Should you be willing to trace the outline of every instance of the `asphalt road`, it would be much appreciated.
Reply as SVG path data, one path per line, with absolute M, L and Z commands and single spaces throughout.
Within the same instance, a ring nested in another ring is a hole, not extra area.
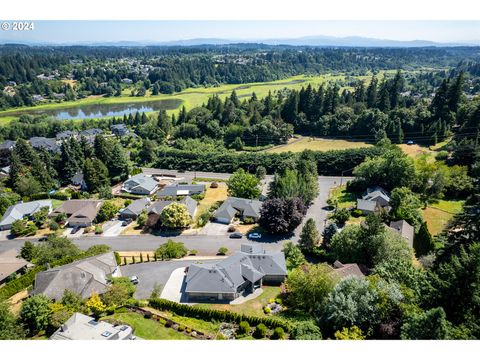
M 82 249 L 86 249 L 92 245 L 101 244 L 105 244 L 117 251 L 143 251 L 154 250 L 169 239 L 179 242 L 183 242 L 188 249 L 193 249 L 197 250 L 199 255 L 215 255 L 220 247 L 226 247 L 231 252 L 239 250 L 242 243 L 253 242 L 245 238 L 239 239 L 232 239 L 225 235 L 190 235 L 168 236 L 157 236 L 146 234 L 140 235 L 122 235 L 113 237 L 105 236 L 82 236 L 71 240 Z M 319 195 L 310 207 L 304 220 L 304 222 L 311 217 L 315 219 L 318 228 L 321 233 L 327 216 L 326 203 L 330 189 L 340 183 L 340 177 L 319 177 Z M 261 242 L 266 250 L 275 251 L 281 250 L 284 242 L 288 239 L 297 242 L 303 224 L 298 227 L 293 235 L 283 237 L 265 236 L 259 241 L 255 241 L 255 243 Z M 26 240 L 36 242 L 36 240 L 24 239 L 13 239 L 11 240 L 0 240 L 0 252 L 12 249 L 20 249 Z M 344 183 L 349 178 L 343 178 Z

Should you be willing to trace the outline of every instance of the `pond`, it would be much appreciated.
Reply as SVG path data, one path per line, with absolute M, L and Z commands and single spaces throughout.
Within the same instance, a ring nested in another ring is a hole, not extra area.
M 8 114 L 11 115 L 18 116 L 23 114 L 38 115 L 46 114 L 60 120 L 82 119 L 108 117 L 119 117 L 125 115 L 134 114 L 137 112 L 148 112 L 164 110 L 170 110 L 177 109 L 183 101 L 179 99 L 165 99 L 163 100 L 156 100 L 140 102 L 105 104 L 89 104 L 72 107 L 50 109 L 26 110 Z

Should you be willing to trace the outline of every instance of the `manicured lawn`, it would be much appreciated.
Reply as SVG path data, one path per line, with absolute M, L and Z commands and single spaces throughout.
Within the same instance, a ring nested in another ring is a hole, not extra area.
M 423 210 L 423 216 L 427 224 L 429 230 L 432 235 L 436 235 L 442 232 L 442 231 L 448 224 L 448 223 L 454 216 L 462 211 L 464 201 L 453 201 L 441 200 L 437 203 L 431 204 L 430 206 Z
M 199 304 L 195 306 L 213 309 L 222 310 L 226 310 L 243 314 L 253 316 L 266 316 L 263 311 L 263 307 L 267 304 L 269 299 L 278 297 L 280 293 L 280 287 L 264 286 L 262 294 L 256 298 L 239 305 L 221 304 Z
M 223 201 L 228 197 L 227 191 L 227 187 L 225 183 L 218 183 L 218 188 L 210 188 L 209 182 L 206 186 L 205 198 L 199 201 L 196 213 L 193 222 L 195 224 L 199 216 L 210 208 L 215 202 L 219 201 Z
M 329 199 L 332 201 L 332 205 L 335 205 L 336 201 L 337 203 L 338 208 L 350 208 L 356 206 L 356 198 L 355 194 L 350 193 L 346 191 L 346 185 L 342 185 L 337 187 L 336 187 L 331 190 Z
M 118 313 L 102 318 L 102 320 L 113 319 L 125 324 L 130 325 L 134 330 L 134 334 L 142 339 L 151 340 L 191 340 L 194 339 L 170 328 L 166 327 L 157 321 L 149 319 L 145 319 L 142 315 L 133 313 Z
M 286 151 L 296 152 L 300 152 L 306 149 L 317 151 L 341 150 L 357 148 L 368 147 L 373 146 L 364 142 L 356 141 L 351 141 L 332 139 L 322 139 L 316 138 L 312 139 L 308 137 L 301 137 L 298 139 L 294 139 L 289 142 L 289 144 L 283 145 L 266 150 L 268 152 L 275 153 L 288 152 Z

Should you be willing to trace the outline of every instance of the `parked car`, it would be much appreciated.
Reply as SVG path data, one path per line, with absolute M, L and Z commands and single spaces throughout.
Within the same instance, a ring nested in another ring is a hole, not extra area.
M 415 143 L 411 140 L 410 140 L 406 142 L 408 143 L 406 144 L 410 145 L 413 145 Z
M 131 283 L 135 285 L 139 283 L 139 280 L 137 276 L 131 276 L 130 279 Z
M 133 220 L 130 218 L 127 219 L 122 222 L 122 226 L 127 226 L 131 223 L 132 223 Z
M 244 235 L 238 232 L 235 232 L 233 233 L 228 237 L 233 238 L 242 238 L 243 236 Z
M 255 233 L 257 232 L 253 233 L 250 233 L 248 236 L 249 239 L 261 239 L 262 237 L 263 236 L 259 233 Z
M 77 226 L 73 228 L 71 232 L 71 234 L 75 234 L 81 229 L 79 228 L 81 227 Z

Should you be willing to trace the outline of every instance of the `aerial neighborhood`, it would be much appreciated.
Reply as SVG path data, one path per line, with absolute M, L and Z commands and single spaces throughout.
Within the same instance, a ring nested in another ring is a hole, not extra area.
M 267 339 L 271 340 L 372 339 L 480 339 L 479 253 L 480 84 L 478 49 L 413 48 L 406 52 L 388 47 L 375 49 L 305 48 L 240 44 L 234 47 L 174 49 L 167 48 L 59 47 L 53 53 L 48 45 L 22 48 L 0 46 L 0 339 L 103 340 Z

